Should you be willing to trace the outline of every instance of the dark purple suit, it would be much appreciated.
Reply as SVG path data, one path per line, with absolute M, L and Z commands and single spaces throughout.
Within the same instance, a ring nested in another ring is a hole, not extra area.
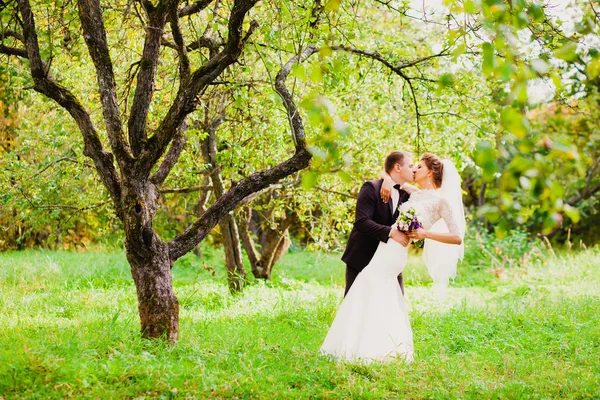
M 348 241 L 342 260 L 346 265 L 346 283 L 345 296 L 357 276 L 371 260 L 380 242 L 388 242 L 391 226 L 395 222 L 393 218 L 393 202 L 391 198 L 386 204 L 381 200 L 380 191 L 383 181 L 384 180 L 371 180 L 364 183 L 359 193 L 356 208 L 355 222 Z M 399 201 L 402 203 L 408 200 L 410 195 L 401 189 Z M 397 278 L 402 291 L 404 291 L 402 274 Z

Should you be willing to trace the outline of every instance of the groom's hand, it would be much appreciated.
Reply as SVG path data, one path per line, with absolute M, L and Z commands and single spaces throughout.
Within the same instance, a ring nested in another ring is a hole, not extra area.
M 391 238 L 405 247 L 408 245 L 409 239 L 406 233 L 400 231 L 394 226 L 392 229 L 390 236 Z
M 380 176 L 383 180 L 383 182 L 380 191 L 380 197 L 382 198 L 383 202 L 387 203 L 391 198 L 392 190 L 395 183 L 391 178 L 389 175 L 384 172 L 382 172 Z

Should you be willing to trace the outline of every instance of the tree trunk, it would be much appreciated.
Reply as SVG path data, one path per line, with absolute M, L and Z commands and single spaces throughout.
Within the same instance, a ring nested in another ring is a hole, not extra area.
M 252 216 L 252 210 L 247 207 L 241 215 L 244 222 L 241 225 L 241 234 L 243 245 L 251 263 L 253 275 L 258 279 L 270 280 L 273 267 L 288 249 L 291 243 L 288 229 L 293 220 L 294 216 L 288 216 L 278 221 L 275 229 L 268 227 L 262 232 L 260 253 L 256 248 L 252 235 L 250 227 Z M 269 211 L 265 213 L 273 216 Z
M 238 292 L 243 289 L 246 277 L 245 271 L 243 265 L 239 234 L 236 222 L 232 214 L 228 214 L 223 218 L 219 224 L 223 239 L 223 243 L 225 254 L 229 288 L 232 293 Z
M 126 238 L 125 243 L 127 258 L 130 264 L 132 276 L 136 285 L 142 337 L 149 338 L 163 338 L 175 343 L 178 337 L 179 317 L 179 305 L 173 290 L 171 273 L 172 263 L 168 246 L 153 230 L 152 223 L 157 208 L 158 190 L 152 183 L 135 180 L 128 180 L 127 187 L 132 189 L 125 193 L 123 204 L 124 226 Z
M 141 327 L 141 333 L 143 338 L 164 338 L 173 343 L 177 342 L 179 326 L 179 304 L 173 290 L 171 272 L 171 264 L 166 243 L 156 240 L 150 254 L 141 255 L 138 249 L 143 246 L 128 239 L 126 243 L 127 257 L 131 267 L 131 271 L 136 287 Z
M 232 212 L 228 213 L 230 214 L 225 215 L 219 223 L 223 239 L 223 243 L 225 255 L 229 289 L 233 293 L 241 291 L 244 287 L 246 276 L 241 255 L 240 238 L 236 222 Z M 204 159 L 212 166 L 209 175 L 216 198 L 220 198 L 225 193 L 225 189 L 219 166 L 217 163 L 217 143 L 216 132 L 218 128 L 224 121 L 226 103 L 222 102 L 219 106 L 218 117 L 211 120 L 207 112 L 203 128 L 207 132 L 207 136 L 202 143 L 202 151 Z M 202 209 L 199 201 L 196 205 L 197 208 Z
M 263 245 L 261 252 L 260 268 L 256 277 L 259 278 L 270 280 L 273 267 L 276 263 L 287 250 L 291 244 L 288 228 L 282 230 L 269 228 L 265 231 Z

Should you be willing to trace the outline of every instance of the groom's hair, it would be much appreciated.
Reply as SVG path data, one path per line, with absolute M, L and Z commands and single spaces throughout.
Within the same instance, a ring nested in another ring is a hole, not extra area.
M 387 173 L 390 173 L 393 169 L 395 164 L 399 164 L 403 167 L 405 158 L 409 158 L 413 156 L 410 153 L 403 151 L 396 150 L 389 153 L 385 160 L 384 168 Z

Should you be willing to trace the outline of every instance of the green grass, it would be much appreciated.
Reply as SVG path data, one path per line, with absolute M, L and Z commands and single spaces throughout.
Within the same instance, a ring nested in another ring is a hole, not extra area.
M 206 248 L 201 259 L 188 254 L 173 269 L 175 289 L 181 305 L 180 340 L 176 347 L 140 339 L 135 291 L 124 255 L 119 252 L 54 252 L 32 251 L 0 253 L 0 398 L 332 398 L 458 398 L 462 399 L 581 398 L 600 398 L 600 249 L 548 258 L 545 262 L 504 271 L 499 278 L 490 270 L 461 268 L 444 305 L 434 299 L 422 262 L 414 256 L 406 273 L 406 294 L 415 337 L 416 361 L 409 365 L 398 363 L 365 365 L 333 362 L 317 353 L 341 299 L 344 269 L 338 254 L 300 252 L 287 254 L 275 268 L 275 279 L 271 283 L 253 282 L 242 295 L 229 296 L 224 280 L 221 252 Z

